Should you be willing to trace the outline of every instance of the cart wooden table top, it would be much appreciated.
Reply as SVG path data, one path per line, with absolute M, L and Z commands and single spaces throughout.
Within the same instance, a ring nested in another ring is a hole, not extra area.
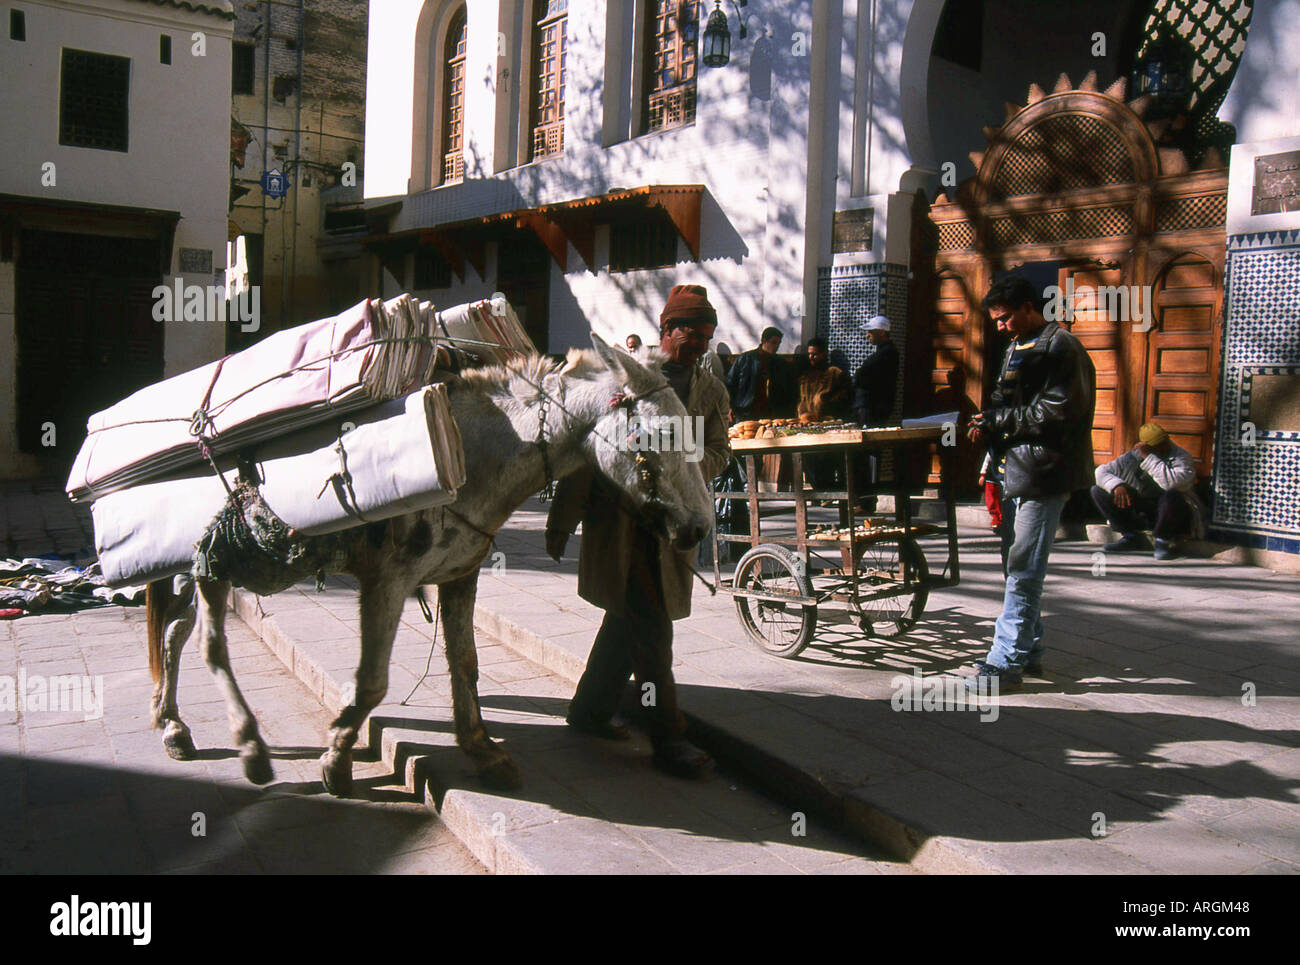
M 911 428 L 891 427 L 829 431 L 825 432 L 797 432 L 772 438 L 730 439 L 732 452 L 740 453 L 776 452 L 794 450 L 821 450 L 857 446 L 882 447 L 904 442 L 931 441 L 939 439 L 944 429 L 938 425 Z

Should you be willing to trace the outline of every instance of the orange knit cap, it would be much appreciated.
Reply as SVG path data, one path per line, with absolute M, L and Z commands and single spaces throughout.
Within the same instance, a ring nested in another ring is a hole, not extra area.
M 678 285 L 673 287 L 660 317 L 660 326 L 661 332 L 671 319 L 700 319 L 717 324 L 717 314 L 707 297 L 707 290 L 704 286 L 694 285 Z

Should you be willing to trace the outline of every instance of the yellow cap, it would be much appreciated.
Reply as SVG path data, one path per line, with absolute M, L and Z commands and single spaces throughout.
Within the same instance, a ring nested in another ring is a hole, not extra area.
M 1155 422 L 1147 422 L 1139 428 L 1139 438 L 1142 443 L 1149 447 L 1159 446 L 1170 439 L 1168 433 L 1162 426 Z

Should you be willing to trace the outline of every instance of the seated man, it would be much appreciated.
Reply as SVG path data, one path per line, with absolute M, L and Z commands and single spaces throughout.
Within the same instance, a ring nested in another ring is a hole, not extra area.
M 1096 469 L 1096 484 L 1091 490 L 1094 501 L 1113 530 L 1121 534 L 1119 539 L 1106 545 L 1106 551 L 1124 551 L 1145 548 L 1140 532 L 1154 519 L 1154 559 L 1165 560 L 1172 558 L 1172 537 L 1189 534 L 1199 535 L 1203 518 L 1203 508 L 1194 491 L 1195 467 L 1192 455 L 1171 441 L 1165 429 L 1156 422 L 1148 422 L 1139 429 L 1139 442 L 1132 450 Z

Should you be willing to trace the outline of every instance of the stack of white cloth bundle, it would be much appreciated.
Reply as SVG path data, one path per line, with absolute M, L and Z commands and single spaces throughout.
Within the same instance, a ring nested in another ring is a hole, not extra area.
M 73 500 L 91 499 L 96 544 L 105 581 L 113 587 L 145 582 L 190 570 L 204 554 L 196 544 L 203 540 L 211 551 L 223 521 L 234 520 L 251 492 L 292 539 L 323 535 L 454 501 L 465 480 L 464 452 L 445 384 L 433 382 L 441 343 L 466 349 L 494 363 L 536 351 L 504 296 L 499 295 L 438 313 L 431 304 L 403 295 L 389 301 L 366 300 L 339 315 L 277 333 L 241 352 L 141 390 L 88 420 L 88 434 L 71 472 L 66 489 Z M 231 560 L 231 546 L 217 546 Z
M 437 383 L 398 399 L 352 413 L 343 424 L 327 422 L 260 445 L 252 464 L 262 501 L 298 536 L 317 536 L 452 502 L 465 482 L 465 462 L 460 434 L 451 413 L 446 384 Z M 139 484 L 97 499 L 92 506 L 96 547 L 104 580 L 111 587 L 141 583 L 190 570 L 197 542 L 228 501 L 227 485 L 234 489 L 240 475 L 232 458 L 217 461 L 225 483 L 205 464 L 160 481 Z
M 66 490 L 75 502 L 95 498 L 202 463 L 206 452 L 218 455 L 276 438 L 330 418 L 409 393 L 433 379 L 437 341 L 459 344 L 494 361 L 535 350 L 503 294 L 436 313 L 431 304 L 403 295 L 388 302 L 366 300 L 338 315 L 274 334 L 246 350 L 143 389 L 88 419 L 88 435 L 71 470 Z
M 404 294 L 382 304 L 382 310 L 393 333 L 402 332 L 432 333 L 436 338 L 475 353 L 492 363 L 503 364 L 513 355 L 534 354 L 536 349 L 504 295 L 497 293 L 492 298 L 453 307 L 440 312 L 429 302 Z

